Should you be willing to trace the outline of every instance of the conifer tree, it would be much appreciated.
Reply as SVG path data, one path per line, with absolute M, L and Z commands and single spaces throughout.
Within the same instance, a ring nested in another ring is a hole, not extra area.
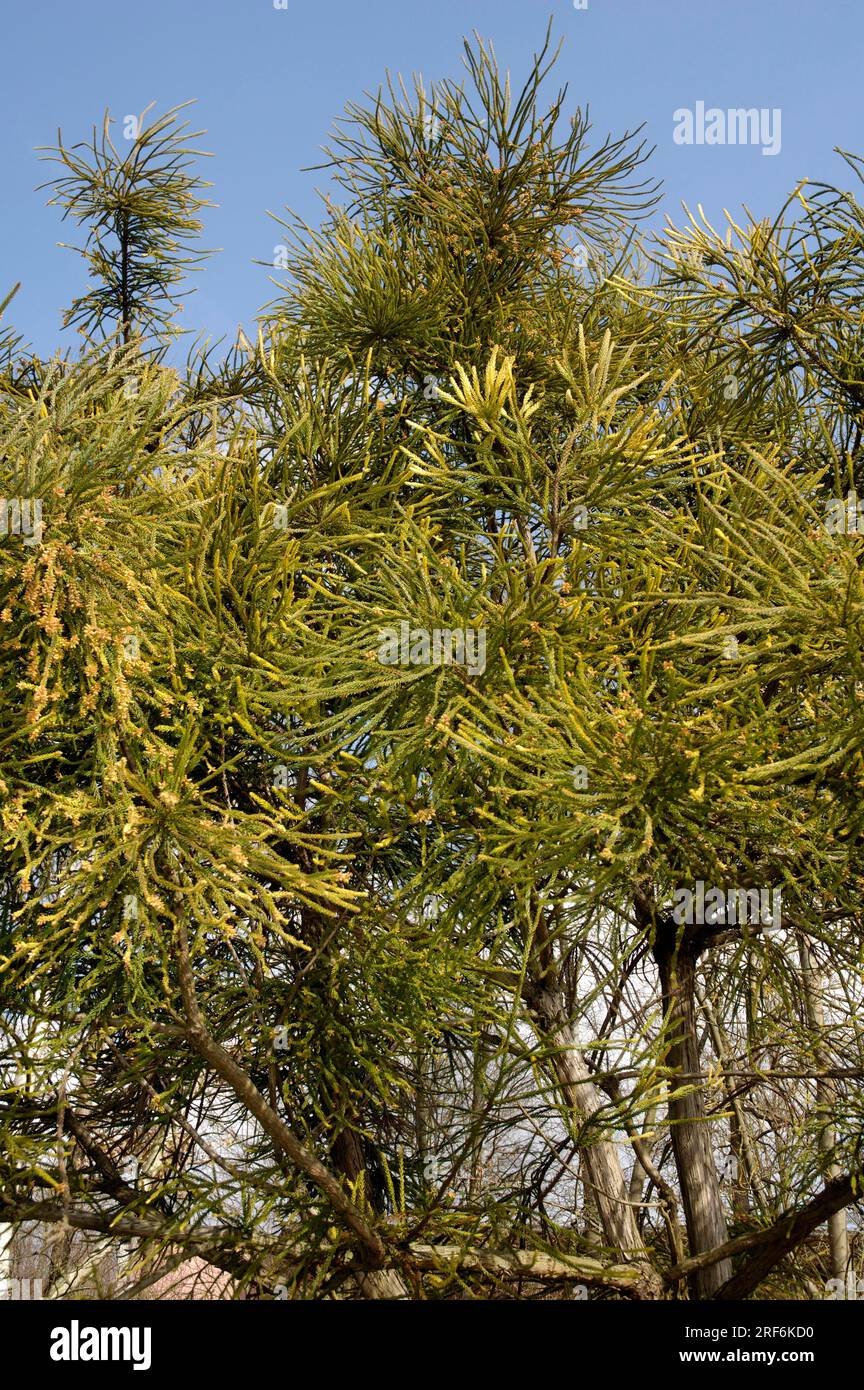
M 85 248 L 97 285 L 68 311 L 88 339 L 79 356 L 37 364 L 23 389 L 15 343 L 0 376 L 0 488 L 42 520 L 0 536 L 2 916 L 0 920 L 0 1221 L 55 1225 L 122 1251 L 116 1277 L 127 1292 L 194 1255 L 267 1297 L 682 1297 L 805 1297 L 846 1276 L 862 1176 L 861 1031 L 862 600 L 857 515 L 862 421 L 862 211 L 855 192 L 802 183 L 775 219 L 716 230 L 697 217 L 646 246 L 638 224 L 655 199 L 638 133 L 598 143 L 563 91 L 547 97 L 548 40 L 517 96 L 481 40 L 466 44 L 466 82 L 388 87 L 348 111 L 325 154 L 344 202 L 328 201 L 318 230 L 286 220 L 292 250 L 258 332 L 220 364 L 201 354 L 180 370 L 166 366 L 175 289 L 201 202 L 173 112 L 153 123 L 123 160 L 106 138 L 85 157 L 59 147 L 69 173 L 54 196 L 89 229 Z M 57 1292 L 75 1284 L 70 1249 L 51 1272 Z
M 179 106 L 148 122 L 149 107 L 138 116 L 125 117 L 123 135 L 130 144 L 123 155 L 112 140 L 110 115 L 106 113 L 100 134 L 94 129 L 90 141 L 67 146 L 58 131 L 57 145 L 43 157 L 61 165 L 63 172 L 50 182 L 50 203 L 63 208 L 63 215 L 88 228 L 84 247 L 76 248 L 92 278 L 85 293 L 75 298 L 64 316 L 64 326 L 76 326 L 86 339 L 94 331 L 103 336 L 118 334 L 126 345 L 136 336 L 164 345 L 177 331 L 171 320 L 184 294 L 178 288 L 187 270 L 199 264 L 205 254 L 194 246 L 203 227 L 197 213 L 209 204 L 199 194 L 210 185 L 190 170 L 195 159 L 205 154 L 189 143 L 204 132 L 190 132 Z

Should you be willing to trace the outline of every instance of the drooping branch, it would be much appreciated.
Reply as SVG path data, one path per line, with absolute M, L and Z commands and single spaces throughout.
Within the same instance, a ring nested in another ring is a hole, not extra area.
M 316 1156 L 307 1149 L 272 1108 L 247 1074 L 209 1032 L 198 1004 L 185 927 L 179 926 L 177 933 L 178 970 L 184 1008 L 188 1022 L 187 1039 L 202 1058 L 227 1084 L 274 1142 L 320 1191 L 362 1243 L 375 1263 L 382 1264 L 385 1254 L 384 1243 L 335 1178 Z
M 731 1240 L 715 1248 L 680 1262 L 666 1271 L 666 1277 L 671 1283 L 745 1252 L 751 1256 L 734 1275 L 717 1290 L 714 1298 L 726 1300 L 746 1298 L 786 1254 L 797 1247 L 810 1233 L 834 1214 L 862 1198 L 861 1174 L 847 1176 L 830 1181 L 821 1192 L 803 1207 L 785 1211 L 770 1227 Z

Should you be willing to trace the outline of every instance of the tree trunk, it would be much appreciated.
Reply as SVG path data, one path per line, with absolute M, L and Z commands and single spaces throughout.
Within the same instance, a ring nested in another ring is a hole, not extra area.
M 711 1128 L 705 1116 L 701 1086 L 669 1101 L 671 1140 L 681 1193 L 691 1256 L 703 1254 L 726 1243 L 728 1234 L 712 1147 Z M 701 1071 L 695 1009 L 695 949 L 684 940 L 678 941 L 673 922 L 658 923 L 654 952 L 660 975 L 668 1041 L 665 1058 L 666 1064 L 685 1079 Z M 694 1273 L 692 1287 L 697 1298 L 710 1298 L 732 1275 L 731 1261 L 726 1259 Z M 681 1079 L 680 1086 L 692 1086 L 692 1081 Z
M 751 1208 L 750 1197 L 752 1193 L 762 1208 L 766 1204 L 756 1151 L 747 1126 L 745 1114 L 734 1083 L 727 1078 L 725 1083 L 726 1105 L 730 1112 L 730 1145 L 737 1169 L 732 1181 L 732 1210 L 736 1221 L 747 1221 Z M 707 991 L 702 990 L 696 985 L 696 997 L 705 1016 L 718 1060 L 725 1075 L 731 1065 L 732 1052 L 715 1012 Z
M 362 1141 L 358 1133 L 344 1126 L 337 1131 L 330 1149 L 331 1162 L 336 1170 L 348 1179 L 353 1188 L 362 1173 L 363 1181 L 360 1190 L 363 1202 L 371 1209 L 373 1204 L 370 1177 Z M 400 1273 L 394 1269 L 383 1268 L 364 1271 L 357 1276 L 357 1287 L 362 1297 L 369 1300 L 388 1299 L 408 1299 L 409 1290 Z
M 638 1263 L 647 1292 L 656 1297 L 662 1295 L 662 1282 L 650 1263 L 640 1234 L 616 1147 L 607 1139 L 592 1136 L 580 1149 L 585 1172 L 598 1213 L 606 1242 L 618 1255 Z M 540 1035 L 554 1050 L 550 1059 L 559 1087 L 572 1114 L 574 1135 L 605 1107 L 605 1099 L 593 1080 L 583 1056 L 574 1030 L 556 993 L 548 988 L 538 988 L 531 991 L 530 1002 Z
M 818 988 L 818 978 L 806 938 L 801 933 L 798 939 L 804 999 L 808 1025 L 813 1036 L 815 1064 L 818 1070 L 823 1071 L 830 1067 L 832 1061 L 820 1042 L 825 1028 L 824 1011 Z M 816 1114 L 821 1121 L 818 1139 L 820 1152 L 826 1157 L 826 1179 L 830 1181 L 840 1176 L 840 1169 L 834 1160 L 835 1134 L 831 1118 L 833 1104 L 836 1098 L 835 1082 L 826 1078 L 817 1078 L 816 1083 Z M 830 1216 L 828 1223 L 830 1274 L 833 1279 L 846 1280 L 849 1257 L 849 1245 L 845 1210 L 841 1210 Z

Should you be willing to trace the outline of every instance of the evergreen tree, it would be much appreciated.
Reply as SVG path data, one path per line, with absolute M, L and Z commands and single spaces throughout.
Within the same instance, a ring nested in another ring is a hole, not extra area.
M 88 338 L 80 356 L 23 367 L 12 340 L 0 378 L 0 487 L 41 521 L 0 537 L 0 821 L 2 825 L 0 1220 L 60 1224 L 122 1245 L 125 1288 L 193 1254 L 270 1296 L 546 1297 L 578 1289 L 626 1297 L 804 1297 L 847 1272 L 846 1221 L 859 1199 L 861 1174 L 862 599 L 856 510 L 862 419 L 862 210 L 853 192 L 804 183 L 770 225 L 751 221 L 722 233 L 693 218 L 652 250 L 636 234 L 654 196 L 635 135 L 593 145 L 587 117 L 546 96 L 548 41 L 515 99 L 487 45 L 466 44 L 467 83 L 388 88 L 346 114 L 326 155 L 345 202 L 328 202 L 317 232 L 289 222 L 290 264 L 257 335 L 216 366 L 205 352 L 180 372 L 165 365 L 175 291 L 201 202 L 174 112 L 144 129 L 124 159 L 105 136 L 82 156 L 59 146 L 68 172 L 54 196 L 89 229 L 85 250 L 96 285 L 66 315 Z

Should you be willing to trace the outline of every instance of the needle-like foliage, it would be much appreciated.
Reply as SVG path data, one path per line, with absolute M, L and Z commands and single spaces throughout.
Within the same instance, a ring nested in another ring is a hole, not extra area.
M 802 183 L 771 225 L 745 217 L 718 233 L 698 214 L 652 249 L 636 237 L 653 195 L 633 136 L 594 142 L 586 117 L 545 96 L 547 45 L 517 97 L 481 42 L 467 45 L 467 82 L 390 87 L 347 113 L 325 156 L 345 202 L 328 201 L 318 230 L 289 221 L 292 250 L 257 335 L 219 365 L 203 353 L 181 371 L 165 365 L 170 307 L 201 202 L 174 112 L 143 129 L 122 161 L 110 141 L 66 149 L 55 199 L 89 230 L 85 252 L 97 283 L 68 313 L 92 341 L 77 360 L 0 365 L 0 489 L 9 501 L 0 546 L 0 892 L 0 1220 L 82 1230 L 123 1251 L 111 1277 L 124 1290 L 193 1255 L 269 1297 L 502 1296 L 681 1297 L 812 1297 L 858 1250 L 861 1159 L 864 597 L 856 493 L 861 484 L 864 223 L 857 190 Z M 79 1245 L 51 1257 L 51 1288 L 81 1287 Z M 722 891 L 723 912 L 700 911 L 699 886 Z

